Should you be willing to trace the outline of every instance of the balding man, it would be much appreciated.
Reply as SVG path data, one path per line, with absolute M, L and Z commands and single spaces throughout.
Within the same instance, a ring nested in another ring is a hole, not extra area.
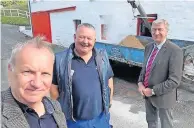
M 51 91 L 51 95 L 54 99 L 58 99 L 60 102 L 67 119 L 68 128 L 110 128 L 109 120 L 110 118 L 109 108 L 111 104 L 113 92 L 113 72 L 111 67 L 109 61 L 107 54 L 105 50 L 98 50 L 94 48 L 95 43 L 96 39 L 96 34 L 95 29 L 92 25 L 87 23 L 83 23 L 78 26 L 74 39 L 75 43 L 72 44 L 69 48 L 62 52 L 56 54 L 56 59 L 54 69 L 53 85 Z
M 8 71 L 9 89 L 1 93 L 1 102 L 2 100 L 1 109 L 1 122 L 2 128 L 67 128 L 66 126 L 65 117 L 58 102 L 50 99 L 51 98 L 46 97 L 50 89 L 52 81 L 53 70 L 53 66 L 55 57 L 50 47 L 48 42 L 44 41 L 43 37 L 37 37 L 24 43 L 18 44 L 16 46 L 12 51 L 12 52 L 8 67 Z

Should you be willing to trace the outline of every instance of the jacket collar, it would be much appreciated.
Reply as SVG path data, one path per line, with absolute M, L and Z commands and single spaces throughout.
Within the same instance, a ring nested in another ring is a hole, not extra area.
M 3 122 L 3 126 L 4 125 L 9 128 L 30 128 L 30 127 L 21 109 L 15 100 L 11 92 L 11 91 L 10 87 L 9 89 L 3 92 L 2 93 L 1 98 L 2 96 L 2 115 L 7 119 Z M 61 122 L 61 118 L 62 117 L 58 116 L 63 114 L 60 110 L 60 108 L 57 108 L 56 105 L 53 105 L 49 98 L 45 97 L 45 103 L 50 105 L 47 107 L 51 107 L 54 109 L 49 109 L 48 112 L 53 114 L 53 116 L 59 128 L 63 128 L 66 127 L 64 122 Z

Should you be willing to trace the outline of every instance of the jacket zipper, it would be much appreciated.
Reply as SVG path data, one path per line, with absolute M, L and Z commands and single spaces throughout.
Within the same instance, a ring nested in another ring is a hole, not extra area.
M 71 103 L 72 113 L 71 111 L 72 116 L 72 120 L 76 122 L 75 118 L 73 116 L 74 112 L 73 114 L 73 102 L 72 89 L 72 80 L 71 67 L 71 61 L 69 61 L 68 67 L 69 73 L 67 74 L 71 77 L 69 78 L 69 82 L 70 94 L 71 92 L 70 97 Z
M 97 70 L 98 68 L 98 72 L 100 79 L 101 85 L 102 89 L 101 87 L 102 92 L 103 96 L 102 94 L 103 101 L 103 105 L 105 113 L 107 113 L 105 103 L 105 101 L 104 94 L 105 96 L 104 91 L 104 87 L 103 89 L 104 82 L 102 81 L 104 81 L 102 76 L 103 72 L 101 72 L 100 67 L 97 61 L 99 60 L 96 60 Z M 100 59 L 99 57 L 98 59 Z M 101 61 L 103 61 L 102 59 Z

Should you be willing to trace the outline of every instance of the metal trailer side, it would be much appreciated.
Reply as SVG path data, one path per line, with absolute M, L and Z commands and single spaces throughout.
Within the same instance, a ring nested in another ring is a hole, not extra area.
M 129 65 L 130 66 L 135 66 L 142 67 L 142 66 L 144 59 L 144 49 L 140 48 L 127 47 L 125 46 L 110 44 L 100 42 L 96 42 L 95 47 L 98 49 L 105 49 L 107 52 L 110 60 L 115 60 L 113 61 L 124 63 Z M 178 45 L 178 46 L 182 48 L 184 56 L 183 75 L 183 81 L 190 84 L 194 85 L 194 41 L 187 41 L 183 40 L 169 39 L 174 43 Z M 153 41 L 150 37 L 137 36 L 137 37 L 143 45 L 144 46 Z M 52 44 L 54 52 L 57 52 L 65 50 L 63 46 L 53 45 Z
M 144 59 L 144 49 L 140 48 L 129 47 L 118 45 L 96 42 L 95 47 L 98 49 L 106 49 L 107 52 L 110 60 L 115 60 L 113 61 L 129 64 L 129 66 L 135 66 L 142 67 L 142 66 Z M 172 42 L 178 45 L 183 51 L 184 56 L 183 75 L 183 79 L 189 83 L 194 83 L 194 41 L 190 41 L 173 39 L 168 39 Z M 143 45 L 144 46 L 153 41 L 151 37 L 136 36 L 136 37 Z

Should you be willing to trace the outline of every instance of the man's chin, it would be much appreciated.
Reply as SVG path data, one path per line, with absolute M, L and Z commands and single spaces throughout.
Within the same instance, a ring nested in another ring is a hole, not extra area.
M 84 55 L 89 53 L 89 50 L 88 49 L 84 49 L 80 51 L 82 52 L 81 53 Z
M 158 39 L 154 40 L 157 44 L 160 44 L 161 42 L 161 40 L 156 40 Z
M 42 101 L 42 97 L 38 96 L 26 96 L 25 99 L 26 103 L 31 104 L 37 103 Z

